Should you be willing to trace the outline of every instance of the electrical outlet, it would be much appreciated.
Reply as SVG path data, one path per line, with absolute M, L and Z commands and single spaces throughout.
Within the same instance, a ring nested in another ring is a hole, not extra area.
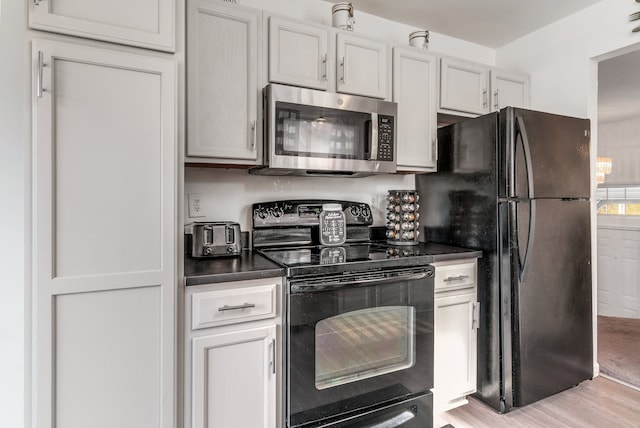
M 190 218 L 205 217 L 204 206 L 203 207 L 204 201 L 204 193 L 188 193 L 188 215 Z

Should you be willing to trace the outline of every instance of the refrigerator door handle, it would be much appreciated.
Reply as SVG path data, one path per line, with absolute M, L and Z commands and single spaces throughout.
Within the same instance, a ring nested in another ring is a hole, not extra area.
M 534 186 L 533 168 L 532 167 L 530 146 L 524 122 L 521 116 L 516 116 L 516 120 L 517 128 L 522 140 L 522 144 L 524 152 L 525 167 L 527 172 L 527 187 L 528 195 L 527 197 L 531 199 L 535 197 Z
M 531 199 L 530 204 L 529 215 L 529 219 L 526 248 L 524 256 L 519 273 L 520 283 L 523 283 L 526 277 L 528 271 L 529 261 L 530 255 L 532 254 L 535 237 L 536 213 L 536 201 Z

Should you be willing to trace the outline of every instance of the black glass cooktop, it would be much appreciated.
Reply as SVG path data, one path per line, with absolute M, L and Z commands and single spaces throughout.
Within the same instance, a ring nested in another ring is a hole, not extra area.
M 353 271 L 368 271 L 389 268 L 418 266 L 427 264 L 433 261 L 432 253 L 426 245 L 422 244 L 407 246 L 394 246 L 383 243 L 360 243 L 338 246 L 319 246 L 297 247 L 263 249 L 259 252 L 271 260 L 286 268 L 288 276 L 311 275 L 317 275 Z

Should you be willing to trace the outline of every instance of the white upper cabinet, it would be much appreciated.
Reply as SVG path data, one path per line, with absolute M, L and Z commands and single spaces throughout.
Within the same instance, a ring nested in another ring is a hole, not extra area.
M 29 27 L 36 29 L 129 45 L 170 52 L 174 52 L 176 43 L 176 0 L 29 0 Z
M 450 58 L 441 58 L 440 85 L 440 108 L 442 109 L 474 114 L 483 114 L 489 112 L 488 99 L 489 69 L 485 66 L 462 60 Z
M 214 163 L 256 164 L 259 158 L 259 139 L 261 128 L 258 117 L 262 91 L 259 86 L 258 75 L 260 60 L 258 47 L 261 24 L 261 11 L 222 5 L 216 0 L 194 0 L 187 3 L 187 156 L 207 158 Z
M 525 74 L 503 71 L 505 70 L 492 69 L 490 73 L 491 79 L 491 111 L 497 111 L 506 107 L 529 107 L 530 103 L 530 90 L 529 77 Z
M 329 53 L 329 31 L 326 27 L 304 24 L 271 16 L 269 22 L 268 44 L 269 48 L 269 67 L 268 72 L 270 82 L 280 83 L 323 90 L 329 90 L 329 71 L 335 68 L 334 55 Z
M 337 32 L 337 92 L 387 99 L 389 95 L 388 91 L 390 71 L 389 54 L 389 47 L 386 43 L 369 39 L 344 32 Z
M 268 81 L 272 82 L 335 92 L 389 99 L 391 65 L 390 58 L 390 49 L 387 43 L 322 25 L 285 19 L 280 17 L 270 16 L 268 34 Z
M 397 170 L 402 171 L 414 171 L 431 172 L 436 170 L 436 157 L 437 131 L 436 118 L 437 96 L 437 56 L 414 48 L 395 47 L 393 49 L 393 101 L 398 104 L 397 149 Z
M 529 78 L 526 74 L 510 72 L 480 64 L 453 58 L 443 57 L 441 61 L 440 76 L 440 99 L 439 108 L 441 112 L 471 116 L 485 114 L 508 106 L 525 108 L 529 107 Z

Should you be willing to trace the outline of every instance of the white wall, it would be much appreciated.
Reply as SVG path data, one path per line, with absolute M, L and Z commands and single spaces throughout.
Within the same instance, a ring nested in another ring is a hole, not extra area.
M 628 14 L 637 11 L 637 3 L 630 0 L 604 0 L 595 5 L 521 38 L 497 50 L 496 59 L 496 66 L 526 70 L 530 74 L 532 85 L 531 104 L 532 108 L 561 114 L 588 117 L 595 121 L 597 108 L 597 76 L 594 72 L 595 63 L 592 58 L 604 59 L 614 56 L 614 52 L 640 48 L 640 34 L 630 32 L 635 25 L 628 22 Z
M 598 156 L 603 156 L 612 158 L 612 172 L 605 177 L 605 185 L 626 184 L 633 184 L 640 185 L 640 143 L 639 139 L 640 133 L 640 118 L 635 118 L 618 122 L 600 123 L 598 130 Z
M 249 175 L 245 170 L 208 168 L 187 168 L 185 174 L 185 199 L 191 193 L 203 193 L 203 206 L 205 218 L 188 218 L 188 207 L 185 211 L 185 223 L 196 221 L 225 221 L 229 220 L 239 222 L 243 231 L 251 230 L 251 204 L 258 202 L 291 199 L 341 199 L 369 203 L 373 210 L 374 225 L 381 226 L 385 225 L 386 199 L 387 191 L 392 189 L 409 190 L 415 189 L 414 175 L 385 175 L 356 178 L 337 178 L 270 176 L 261 176 Z
M 25 189 L 27 185 L 29 147 L 26 133 L 28 116 L 24 114 L 27 108 L 28 63 L 23 35 L 26 19 L 26 2 L 4 0 L 1 5 L 0 18 L 0 118 L 0 199 L 2 206 L 0 213 L 0 271 L 2 276 L 0 306 L 0 427 L 21 427 L 25 425 L 25 399 L 26 374 L 25 347 L 29 336 L 25 334 L 26 304 L 29 300 L 25 283 L 25 252 L 26 210 Z

